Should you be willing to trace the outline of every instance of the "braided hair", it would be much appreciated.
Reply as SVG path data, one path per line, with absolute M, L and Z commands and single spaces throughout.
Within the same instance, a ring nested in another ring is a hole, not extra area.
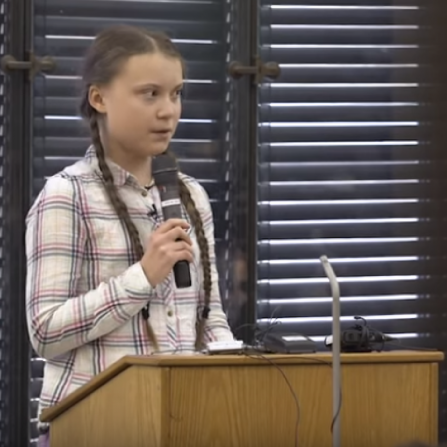
M 89 91 L 92 85 L 107 85 L 112 81 L 121 67 L 131 56 L 143 54 L 159 53 L 178 59 L 183 62 L 182 57 L 173 43 L 165 34 L 125 25 L 108 27 L 98 35 L 87 53 L 84 63 L 82 75 L 82 92 L 80 109 L 81 115 L 89 123 L 92 142 L 97 156 L 99 169 L 102 175 L 102 179 L 107 196 L 117 215 L 127 231 L 135 260 L 139 260 L 144 256 L 144 251 L 138 231 L 130 216 L 128 209 L 115 186 L 113 174 L 106 161 L 106 156 L 100 133 L 100 115 L 90 103 L 89 98 Z M 203 221 L 187 186 L 179 176 L 179 188 L 181 201 L 188 215 L 195 230 L 203 272 L 203 282 L 204 300 L 202 312 L 197 318 L 196 335 L 196 349 L 203 347 L 205 324 L 209 314 L 212 286 L 211 269 L 208 240 L 205 235 Z M 158 340 L 152 327 L 147 320 L 146 329 L 148 338 L 155 350 L 159 350 Z

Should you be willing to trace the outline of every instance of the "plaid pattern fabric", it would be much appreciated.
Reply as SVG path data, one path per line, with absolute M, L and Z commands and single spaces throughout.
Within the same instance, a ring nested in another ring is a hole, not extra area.
M 162 284 L 153 289 L 149 284 L 138 260 L 132 252 L 127 232 L 112 207 L 103 186 L 94 149 L 90 148 L 83 159 L 49 179 L 28 214 L 26 238 L 27 268 L 27 321 L 32 344 L 37 353 L 46 360 L 40 410 L 56 403 L 87 382 L 94 376 L 125 355 L 148 355 L 152 353 L 152 347 L 146 338 L 141 310 L 150 302 L 150 322 L 158 338 L 161 352 L 184 353 L 194 351 L 196 319 L 203 306 L 203 278 L 199 250 L 193 228 L 190 235 L 194 244 L 194 261 L 191 265 L 192 287 L 184 289 L 176 289 L 172 273 Z M 160 197 L 155 187 L 148 191 L 138 185 L 132 175 L 109 161 L 119 193 L 129 208 L 129 212 L 139 232 L 144 247 L 151 232 L 160 225 L 162 217 L 154 217 L 154 208 L 161 214 Z M 213 287 L 210 312 L 205 331 L 206 340 L 227 340 L 233 338 L 221 305 L 215 259 L 213 219 L 209 200 L 205 191 L 193 178 L 182 176 L 202 217 L 210 249 Z

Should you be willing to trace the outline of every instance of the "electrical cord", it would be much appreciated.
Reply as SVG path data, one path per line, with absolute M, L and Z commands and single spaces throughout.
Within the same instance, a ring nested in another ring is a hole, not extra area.
M 254 328 L 256 332 L 255 333 L 253 342 L 262 347 L 265 336 L 277 326 L 281 324 L 281 321 L 278 321 L 278 319 L 274 319 L 274 316 L 277 312 L 283 306 L 279 305 L 274 308 L 272 313 L 270 317 L 270 321 L 267 328 L 261 330 L 258 325 L 253 323 L 245 324 L 238 328 L 238 331 L 241 327 L 245 327 L 249 326 Z M 341 412 L 342 404 L 342 390 L 340 386 L 339 393 L 339 405 L 335 414 L 332 420 L 330 430 L 332 434 L 334 427 L 340 416 Z M 327 362 L 321 359 L 311 358 L 307 359 L 325 364 L 332 369 L 332 362 Z M 304 336 L 303 334 L 298 333 L 294 334 Z M 305 358 L 303 355 L 299 354 L 301 358 Z M 265 359 L 270 360 L 266 357 L 264 356 Z M 277 365 L 276 365 L 279 369 L 281 368 Z M 257 349 L 256 347 L 251 349 Z M 296 440 L 298 436 L 298 432 L 296 438 Z
M 240 330 L 244 328 L 249 328 L 254 329 L 254 339 L 250 343 L 255 343 L 261 334 L 264 338 L 266 334 L 272 330 L 273 326 L 274 327 L 281 324 L 281 321 L 274 317 L 275 313 L 283 306 L 276 306 L 273 311 L 269 319 L 270 321 L 266 329 L 261 329 L 257 323 L 246 323 L 242 324 L 233 331 L 236 337 Z
M 234 331 L 235 334 L 238 334 L 239 330 L 246 327 L 253 328 L 254 330 L 254 336 L 251 341 L 251 345 L 262 344 L 263 340 L 267 334 L 268 333 L 273 330 L 274 327 L 281 325 L 281 321 L 275 321 L 271 323 L 270 323 L 267 328 L 262 329 L 255 323 L 246 323 L 241 325 L 237 327 Z
M 245 323 L 243 324 L 242 324 L 235 329 L 234 329 L 233 333 L 234 333 L 236 337 L 238 337 L 239 331 L 244 328 L 248 328 L 253 329 L 256 333 L 256 331 L 260 330 L 260 329 L 257 323 Z
M 257 346 L 245 346 L 241 354 L 253 359 L 261 359 L 276 368 L 283 378 L 292 395 L 295 404 L 297 416 L 296 417 L 294 438 L 295 440 L 295 447 L 298 447 L 299 437 L 299 427 L 301 416 L 301 408 L 298 396 L 283 369 L 273 360 L 267 357 L 261 347 Z M 265 329 L 259 331 L 255 336 L 255 340 L 262 343 L 262 340 L 269 331 L 279 323 L 274 322 Z M 316 363 L 322 363 L 332 369 L 332 363 L 320 358 L 309 357 L 304 355 L 298 354 L 300 358 Z M 340 403 L 336 413 L 331 423 L 331 433 L 332 433 L 334 425 L 340 415 L 342 403 L 342 391 L 340 388 Z M 151 355 L 175 354 L 183 351 L 180 347 L 175 349 L 159 351 Z M 286 356 L 276 357 L 274 360 L 289 359 L 290 355 Z M 170 414 L 170 417 L 175 420 L 177 419 L 175 415 Z M 184 350 L 190 354 L 191 350 Z M 258 325 L 252 324 L 253 328 Z M 261 335 L 262 339 L 258 340 Z M 201 355 L 205 353 L 197 353 Z M 249 327 L 249 324 L 244 325 Z
M 259 332 L 255 334 L 255 341 L 261 344 L 264 342 L 264 339 L 266 335 L 270 332 L 276 327 L 282 324 L 281 323 L 280 321 L 276 321 L 271 323 L 270 323 L 268 327 L 259 331 Z
M 276 306 L 272 313 L 270 318 L 270 322 L 267 328 L 262 331 L 262 339 L 258 341 L 262 346 L 263 340 L 267 333 L 271 331 L 276 324 L 281 324 L 281 321 L 276 320 L 278 319 L 272 320 L 275 314 L 282 306 Z M 339 393 L 339 405 L 335 414 L 331 422 L 330 430 L 332 435 L 335 424 L 340 416 L 341 412 L 342 404 L 342 389 L 340 386 Z M 314 361 L 318 361 L 327 365 L 332 369 L 332 363 L 325 361 L 321 359 L 312 359 Z M 295 333 L 295 335 L 299 335 L 308 338 L 300 333 Z M 300 358 L 307 358 L 300 354 Z
M 257 346 L 253 347 L 246 347 L 243 354 L 249 357 L 258 357 L 269 363 L 277 369 L 284 379 L 294 399 L 297 410 L 297 415 L 295 427 L 295 446 L 298 446 L 299 425 L 301 416 L 301 410 L 298 397 L 285 373 L 280 366 L 276 364 L 273 360 L 265 356 L 265 351 L 262 350 L 263 341 L 266 335 L 276 326 L 282 322 L 276 320 L 271 322 L 266 328 L 261 330 L 257 324 L 245 324 L 240 327 L 250 326 L 255 329 L 254 341 Z M 398 339 L 390 340 L 386 340 L 384 336 L 381 341 L 374 343 L 381 346 L 373 350 L 380 352 L 384 349 L 385 345 L 395 347 L 402 349 L 415 350 L 421 350 L 434 352 L 438 350 L 434 348 L 424 348 L 411 346 L 401 343 Z M 340 386 L 339 393 L 340 399 L 336 413 L 332 420 L 330 429 L 333 434 L 334 427 L 340 416 L 342 405 L 342 390 Z M 321 359 L 308 357 L 298 354 L 300 358 L 307 359 L 314 362 L 318 362 L 328 365 L 332 370 L 332 363 Z M 364 321 L 366 330 L 373 331 L 380 335 L 384 334 L 366 323 L 366 320 L 361 317 L 357 318 Z M 275 308 L 272 315 L 276 312 L 279 308 Z M 297 333 L 294 335 L 303 335 Z M 280 358 L 276 357 L 277 361 Z
M 291 393 L 295 403 L 297 415 L 296 414 L 295 431 L 294 439 L 295 441 L 295 447 L 299 447 L 298 446 L 299 437 L 298 439 L 299 432 L 299 426 L 301 414 L 301 410 L 299 400 L 297 395 L 284 370 L 272 360 L 267 357 L 262 353 L 258 352 L 256 348 L 247 347 L 243 352 L 244 355 L 248 357 L 257 359 L 258 357 L 267 362 L 276 368 L 283 378 Z M 252 353 L 249 353 L 251 349 Z
M 297 410 L 297 418 L 295 430 L 295 445 L 298 446 L 298 439 L 299 425 L 301 414 L 301 410 L 298 397 L 286 375 L 280 366 L 275 363 L 275 361 L 265 356 L 265 352 L 259 347 L 249 347 L 247 346 L 243 352 L 244 355 L 256 358 L 256 355 L 276 368 L 277 368 L 285 380 L 292 394 L 296 404 Z M 315 357 L 311 357 L 297 353 L 300 359 L 308 360 L 310 362 L 323 364 L 332 369 L 332 363 L 323 359 Z M 339 391 L 340 395 L 339 404 L 337 411 L 331 422 L 330 431 L 333 432 L 334 426 L 341 414 L 342 402 L 342 390 L 340 387 Z M 291 355 L 286 356 L 276 357 L 275 360 L 285 359 L 289 359 Z

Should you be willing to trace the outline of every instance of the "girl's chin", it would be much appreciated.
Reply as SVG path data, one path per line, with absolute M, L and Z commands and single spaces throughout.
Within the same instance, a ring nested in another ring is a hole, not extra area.
M 156 142 L 152 141 L 146 146 L 144 151 L 147 156 L 153 156 L 158 155 L 163 153 L 168 149 L 170 140 L 162 142 Z

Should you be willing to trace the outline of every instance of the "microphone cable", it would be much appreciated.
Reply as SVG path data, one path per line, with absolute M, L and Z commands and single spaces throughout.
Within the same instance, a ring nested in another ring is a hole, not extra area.
M 257 356 L 275 367 L 280 372 L 293 396 L 297 410 L 297 418 L 295 430 L 295 445 L 298 447 L 298 442 L 299 426 L 301 411 L 298 397 L 285 373 L 280 365 L 276 364 L 275 361 L 265 356 L 267 355 L 262 346 L 263 338 L 276 327 L 282 323 L 276 319 L 268 324 L 266 328 L 261 329 L 257 323 L 248 323 L 240 326 L 237 330 L 238 330 L 242 327 L 251 327 L 255 329 L 254 340 L 256 346 L 247 346 L 242 354 L 250 357 Z M 336 413 L 331 420 L 330 431 L 332 435 L 334 426 L 341 414 L 342 402 L 342 390 L 339 386 L 339 404 Z M 319 363 L 326 365 L 332 370 L 332 363 L 323 359 L 311 357 L 301 354 L 296 354 L 300 359 L 304 359 L 310 362 Z M 295 354 L 290 354 L 287 356 L 276 357 L 275 360 L 291 358 L 289 357 Z M 294 334 L 302 336 L 304 335 L 297 332 Z M 277 308 L 273 311 L 276 312 Z
M 295 404 L 297 414 L 295 426 L 295 432 L 294 437 L 295 443 L 295 447 L 299 447 L 299 427 L 301 416 L 301 407 L 298 396 L 281 365 L 277 364 L 276 361 L 287 359 L 290 359 L 291 356 L 295 356 L 293 353 L 286 356 L 278 356 L 273 359 L 266 356 L 262 349 L 254 347 L 247 346 L 241 354 L 253 359 L 261 359 L 276 368 L 283 378 L 293 397 Z M 326 365 L 332 370 L 332 363 L 323 359 L 300 354 L 295 355 L 300 358 L 307 361 L 310 363 L 320 363 Z M 340 399 L 336 414 L 331 421 L 330 431 L 332 433 L 334 425 L 340 415 L 342 406 L 342 391 L 340 388 Z
M 292 385 L 283 368 L 274 361 L 266 356 L 256 348 L 247 346 L 242 353 L 249 358 L 256 359 L 261 359 L 267 362 L 271 365 L 276 368 L 284 380 L 293 398 L 296 409 L 296 416 L 294 436 L 295 447 L 299 447 L 299 428 L 301 413 L 301 409 L 299 400 L 297 394 Z M 279 360 L 278 358 L 275 360 Z
M 273 320 L 273 316 L 277 313 L 276 312 L 283 306 L 279 305 L 274 308 L 270 318 L 270 321 L 266 328 L 261 331 L 264 338 L 267 333 L 274 329 L 273 328 L 282 323 L 277 318 Z M 339 392 L 339 402 L 336 413 L 333 417 L 331 422 L 330 431 L 332 435 L 335 424 L 340 416 L 341 412 L 342 404 L 342 388 L 340 384 L 338 392 Z M 319 362 L 325 364 L 331 368 L 331 371 L 333 366 L 331 362 L 328 362 L 321 359 L 313 359 L 314 361 Z M 294 335 L 306 337 L 306 336 L 300 333 L 296 332 L 295 331 Z M 306 358 L 303 354 L 295 354 L 300 356 L 300 358 Z M 306 357 L 310 360 L 312 358 Z M 262 344 L 262 340 L 260 343 Z

